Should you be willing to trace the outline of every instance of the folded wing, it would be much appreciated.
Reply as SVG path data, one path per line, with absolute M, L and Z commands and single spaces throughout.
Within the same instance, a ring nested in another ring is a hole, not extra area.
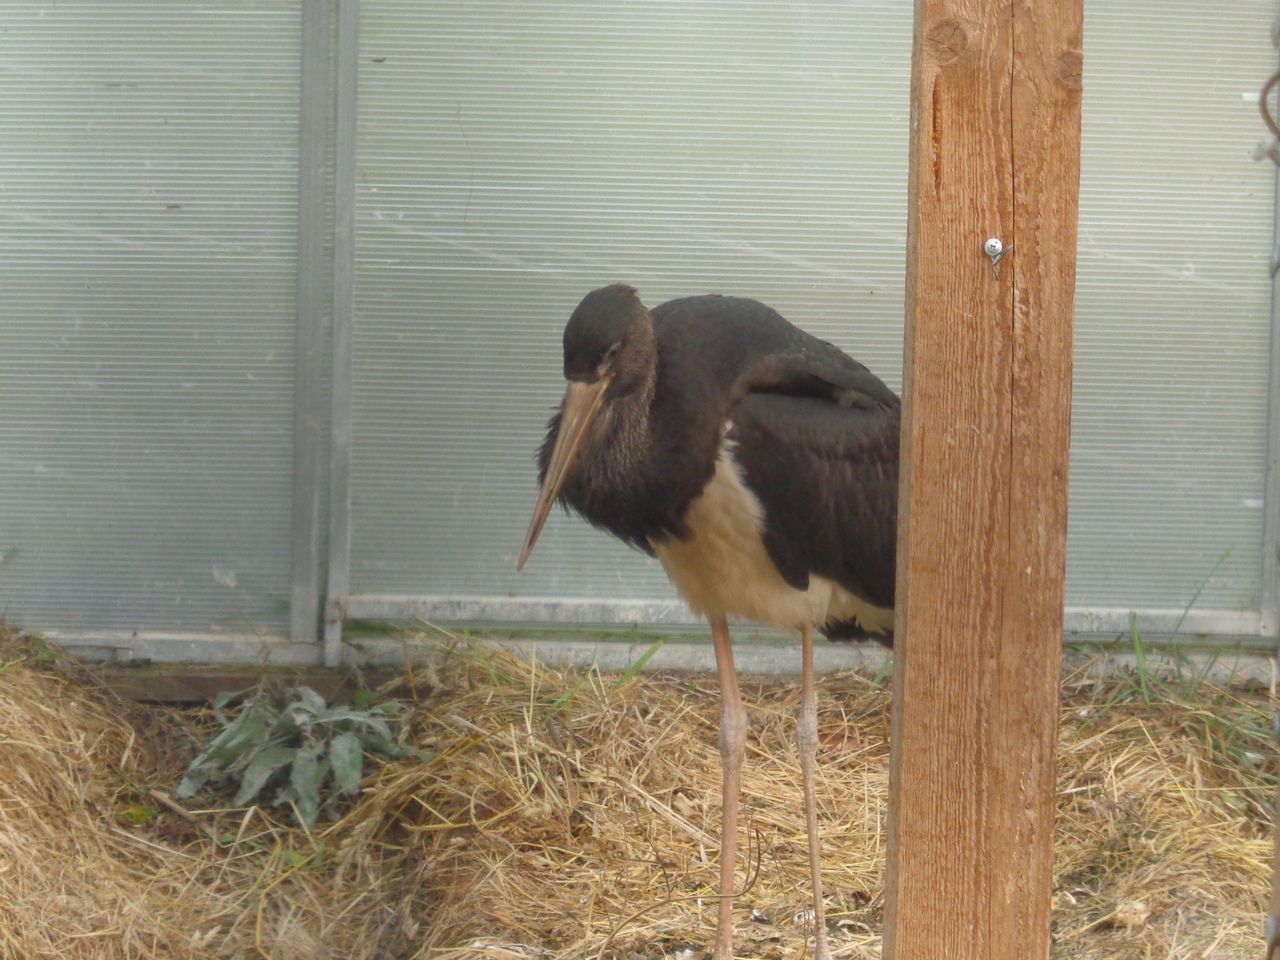
M 894 595 L 900 406 L 898 398 L 862 366 L 844 356 L 850 366 L 839 363 L 834 371 L 821 365 L 775 362 L 767 376 L 757 376 L 731 409 L 728 435 L 745 481 L 765 509 L 763 543 L 787 583 L 804 590 L 812 573 L 834 581 L 859 597 L 879 607 L 893 608 Z

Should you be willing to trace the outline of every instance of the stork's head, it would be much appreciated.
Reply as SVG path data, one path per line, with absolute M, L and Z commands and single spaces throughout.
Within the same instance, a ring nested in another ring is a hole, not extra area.
M 651 381 L 656 365 L 656 344 L 651 317 L 632 286 L 616 284 L 590 292 L 573 312 L 564 332 L 564 374 L 569 383 L 561 413 L 558 432 L 539 496 L 516 569 L 523 568 L 591 428 L 610 403 L 640 390 Z
M 651 317 L 633 288 L 623 284 L 615 284 L 590 292 L 572 313 L 564 332 L 564 376 L 571 383 L 595 384 L 603 382 L 606 399 L 610 400 L 642 388 L 651 371 L 654 361 L 654 337 Z

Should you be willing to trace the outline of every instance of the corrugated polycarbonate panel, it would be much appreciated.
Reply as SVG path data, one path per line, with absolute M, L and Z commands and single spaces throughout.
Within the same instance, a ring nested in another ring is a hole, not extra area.
M 0 6 L 0 288 L 4 289 L 0 355 L 0 616 L 31 627 L 134 630 L 227 629 L 250 632 L 288 627 L 297 171 L 299 3 L 6 2 Z
M 736 2 L 474 3 L 451 5 L 366 0 L 362 5 L 357 291 L 355 347 L 352 588 L 354 593 L 635 598 L 672 596 L 661 567 L 568 517 L 553 516 L 524 575 L 513 568 L 536 493 L 533 451 L 561 392 L 560 334 L 569 313 L 587 290 L 615 281 L 632 282 L 650 304 L 693 293 L 722 292 L 761 298 L 812 332 L 837 341 L 896 386 L 900 382 L 910 7 L 894 0 L 853 4 Z
M 1269 33 L 1278 8 L 1273 0 L 1207 4 L 1181 0 L 1108 0 L 1086 10 L 1086 53 L 1069 550 L 1069 605 L 1184 608 L 1204 582 L 1197 609 L 1256 611 L 1259 605 L 1265 464 L 1274 166 L 1249 158 L 1263 133 L 1256 95 L 1277 64 Z
M 672 596 L 659 567 L 570 518 L 554 517 L 524 576 L 513 565 L 534 496 L 533 450 L 561 391 L 559 332 L 583 292 L 616 279 L 637 284 L 648 301 L 712 291 L 759 297 L 899 384 L 911 5 L 690 2 L 433 4 L 363 0 L 361 57 L 352 588 L 361 595 L 644 601 Z M 36 627 L 111 630 L 283 629 L 288 624 L 300 3 L 12 3 L 0 6 L 0 218 L 0 285 L 0 615 Z M 1068 599 L 1077 610 L 1181 609 L 1198 591 L 1202 611 L 1256 612 L 1260 592 L 1274 169 L 1248 157 L 1260 134 L 1255 95 L 1275 64 L 1268 36 L 1275 0 L 1219 5 L 1119 0 L 1088 8 Z
M 559 331 L 582 293 L 617 279 L 637 285 L 648 302 L 712 291 L 759 297 L 801 325 L 842 345 L 897 387 L 900 374 L 911 5 L 898 3 L 474 3 L 452 6 L 366 0 L 362 33 L 352 586 L 354 594 L 464 597 L 638 599 L 672 596 L 659 567 L 569 517 L 553 517 L 524 576 L 513 564 L 535 494 L 532 452 L 560 392 Z M 1259 596 L 1273 170 L 1248 158 L 1260 133 L 1255 94 L 1272 69 L 1272 0 L 1213 5 L 1127 0 L 1089 6 L 1086 31 L 1086 85 L 1068 597 L 1076 610 L 1182 609 L 1205 581 L 1198 609 L 1256 612 Z

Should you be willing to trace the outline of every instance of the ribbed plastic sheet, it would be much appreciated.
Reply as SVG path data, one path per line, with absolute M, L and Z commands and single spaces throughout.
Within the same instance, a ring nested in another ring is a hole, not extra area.
M 533 451 L 562 391 L 559 333 L 580 296 L 595 287 L 620 280 L 635 284 L 650 305 L 681 295 L 720 292 L 761 298 L 814 333 L 836 340 L 895 385 L 900 381 L 910 11 L 897 2 L 846 4 L 706 3 L 470 3 L 459 7 L 370 1 L 363 7 L 353 489 L 352 588 L 354 592 L 489 596 L 672 597 L 661 568 L 569 518 L 553 517 L 528 568 L 517 578 L 513 565 L 536 493 Z
M 757 297 L 861 359 L 896 388 L 900 383 L 911 5 L 898 2 L 363 2 L 360 60 L 351 584 L 356 595 L 531 601 L 558 597 L 623 605 L 673 597 L 660 567 L 571 518 L 555 515 L 524 575 L 513 566 L 536 491 L 533 452 L 561 393 L 560 329 L 584 292 L 619 279 L 637 285 L 648 302 L 710 291 Z M 0 6 L 0 289 L 0 616 L 44 629 L 274 631 L 289 624 L 296 277 L 300 2 L 8 2 Z M 1068 597 L 1075 611 L 1180 609 L 1188 603 L 1226 616 L 1257 611 L 1261 581 L 1274 168 L 1248 156 L 1262 134 L 1255 95 L 1276 64 L 1269 38 L 1274 0 L 1220 4 L 1111 0 L 1088 8 Z
M 632 282 L 649 302 L 713 291 L 757 297 L 863 360 L 896 388 L 900 381 L 911 5 L 899 3 L 474 3 L 452 6 L 366 0 L 362 33 L 352 586 L 356 594 L 547 598 L 641 599 L 673 596 L 659 567 L 572 518 L 554 516 L 527 570 L 517 578 L 513 565 L 536 491 L 532 454 L 561 391 L 559 331 L 583 292 L 614 280 Z M 1248 157 L 1261 132 L 1255 94 L 1274 67 L 1271 1 L 1213 5 L 1127 1 L 1091 5 L 1088 14 L 1068 603 L 1084 609 L 1180 609 L 1194 598 L 1201 610 L 1251 611 L 1259 602 L 1274 170 Z
M 1197 609 L 1256 610 L 1260 592 L 1271 295 L 1269 263 L 1274 227 L 1274 166 L 1253 161 L 1249 152 L 1265 134 L 1258 113 L 1257 92 L 1277 67 L 1269 29 L 1278 9 L 1272 1 L 1220 4 L 1133 2 L 1092 3 L 1086 12 L 1086 67 L 1069 546 L 1069 602 L 1078 605 L 1184 607 L 1203 583 Z
M 0 7 L 0 288 L 0 617 L 42 629 L 267 631 L 288 623 L 300 4 L 140 2 L 66 3 L 6 1 Z

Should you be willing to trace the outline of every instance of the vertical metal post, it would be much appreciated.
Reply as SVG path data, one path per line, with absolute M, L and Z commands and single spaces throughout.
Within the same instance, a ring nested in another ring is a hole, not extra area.
M 1273 151 L 1270 157 L 1276 162 L 1273 225 L 1273 245 L 1270 260 L 1272 287 L 1268 397 L 1268 433 L 1265 477 L 1260 609 L 1262 634 L 1280 640 L 1280 436 L 1276 435 L 1280 428 L 1280 160 Z M 1264 929 L 1266 960 L 1274 960 L 1280 953 L 1280 788 L 1274 804 L 1271 898 Z M 1277 81 L 1278 73 L 1263 86 L 1261 104 L 1263 115 L 1274 134 L 1276 113 L 1269 109 L 1269 96 Z M 1280 16 L 1273 21 L 1271 33 L 1274 46 L 1280 47 Z M 1280 711 L 1273 714 L 1273 737 L 1280 743 Z M 1272 653 L 1280 661 L 1280 647 Z
M 359 0 L 338 0 L 334 180 L 333 302 L 333 347 L 331 409 L 328 586 L 324 620 L 324 665 L 337 666 L 341 661 L 342 629 L 349 591 L 352 350 L 354 311 L 355 206 L 356 202 L 356 140 L 360 11 Z
M 1261 604 L 1261 634 L 1280 640 L 1280 166 L 1276 178 L 1275 223 L 1271 260 L 1272 280 L 1268 429 L 1266 476 L 1264 491 Z
M 303 3 L 301 14 L 299 156 L 297 270 L 297 308 L 295 346 L 295 403 L 292 533 L 293 537 L 291 608 L 291 637 L 294 643 L 319 643 L 324 580 L 323 527 L 325 510 L 324 493 L 328 465 L 324 459 L 327 424 L 325 370 L 328 292 L 323 285 L 327 272 L 326 176 L 328 168 L 329 120 L 332 92 L 329 45 L 333 0 Z
M 1261 603 L 1261 633 L 1280 640 L 1280 159 L 1273 151 L 1269 154 L 1276 164 L 1273 228 L 1273 245 L 1270 260 L 1272 283 L 1267 456 L 1264 490 Z M 1278 72 L 1263 86 L 1260 105 L 1266 126 L 1279 138 L 1274 119 L 1278 112 L 1270 109 L 1270 95 L 1280 76 Z M 1272 46 L 1280 48 L 1280 14 L 1271 25 Z M 1280 883 L 1280 868 L 1276 874 Z M 1275 654 L 1280 659 L 1280 648 Z

